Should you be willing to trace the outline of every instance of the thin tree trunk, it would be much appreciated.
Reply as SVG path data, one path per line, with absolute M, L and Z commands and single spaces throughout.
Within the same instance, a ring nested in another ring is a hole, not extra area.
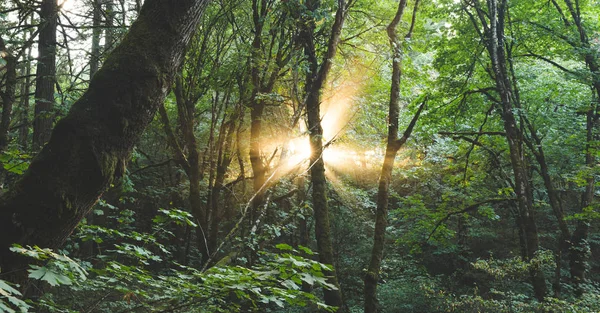
M 202 202 L 200 181 L 203 179 L 203 171 L 200 165 L 200 157 L 196 138 L 194 133 L 195 125 L 195 105 L 191 103 L 185 95 L 181 74 L 180 72 L 176 79 L 174 92 L 177 104 L 178 122 L 181 129 L 181 136 L 182 142 L 180 143 L 172 129 L 164 106 L 160 106 L 159 111 L 168 140 L 169 144 L 175 153 L 175 159 L 179 166 L 183 169 L 187 176 L 189 181 L 189 202 L 191 212 L 199 226 L 196 230 L 197 234 L 197 242 L 198 248 L 202 256 L 202 262 L 207 261 L 210 254 L 208 247 L 208 219 L 205 207 Z M 189 153 L 184 154 L 184 149 Z
M 556 262 L 555 273 L 555 277 L 553 285 L 554 295 L 556 297 L 560 297 L 561 291 L 562 253 L 568 250 L 570 245 L 569 240 L 571 236 L 567 223 L 564 217 L 564 213 L 561 199 L 550 176 L 549 168 L 544 154 L 542 142 L 533 126 L 525 116 L 523 120 L 526 124 L 529 130 L 531 136 L 534 142 L 524 139 L 525 142 L 534 155 L 540 167 L 539 171 L 544 183 L 551 207 L 559 226 L 560 233 L 558 245 L 555 255 Z
M 0 92 L 0 100 L 2 100 L 2 115 L 0 121 L 0 153 L 4 151 L 8 145 L 9 141 L 9 133 L 10 123 L 12 119 L 12 112 L 15 99 L 17 80 L 16 74 L 17 64 L 17 59 L 8 49 L 5 44 L 4 40 L 0 37 L 0 55 L 5 61 L 5 65 L 4 90 Z
M 593 79 L 592 86 L 594 93 L 595 104 L 591 105 L 586 114 L 586 165 L 590 170 L 596 166 L 596 159 L 595 155 L 597 135 L 596 133 L 600 117 L 600 66 L 597 58 L 593 53 L 590 45 L 589 38 L 583 24 L 577 0 L 574 7 L 572 0 L 564 0 L 570 13 L 578 32 L 581 46 L 579 51 L 584 51 L 584 59 Z M 583 294 L 580 284 L 585 281 L 585 275 L 589 253 L 589 243 L 587 242 L 589 229 L 590 220 L 579 220 L 571 238 L 570 263 L 570 272 L 572 281 L 575 285 L 576 293 L 579 295 Z M 586 181 L 586 188 L 582 195 L 581 206 L 582 211 L 593 203 L 595 190 L 595 176 L 590 174 Z
M 576 295 L 581 296 L 584 292 L 580 285 L 585 281 L 585 275 L 587 268 L 587 259 L 589 258 L 590 250 L 589 244 L 587 241 L 589 229 L 589 220 L 579 220 L 571 238 L 570 261 L 570 269 L 571 279 L 575 286 Z M 595 130 L 597 126 L 598 119 L 596 109 L 593 105 L 588 111 L 586 115 L 586 155 L 585 153 L 586 166 L 590 169 L 596 166 L 596 159 L 595 155 L 596 151 L 595 145 L 596 140 Z M 586 179 L 586 186 L 581 199 L 581 207 L 583 211 L 592 204 L 595 192 L 595 182 L 594 175 L 590 174 Z
M 25 78 L 23 81 L 21 88 L 20 107 L 19 111 L 20 115 L 19 139 L 18 140 L 23 150 L 26 151 L 29 145 L 29 131 L 30 123 L 29 119 L 30 103 L 31 77 L 30 79 L 31 71 L 32 48 L 30 44 L 26 51 L 23 62 L 23 71 Z M 27 42 L 28 39 L 31 40 L 33 35 L 33 28 L 29 32 L 29 37 L 24 34 L 23 42 Z M 31 22 L 33 25 L 33 14 L 31 17 Z
M 100 39 L 102 31 L 101 32 L 102 11 L 101 4 L 100 0 L 92 0 L 93 10 L 93 19 L 92 42 L 90 60 L 90 80 L 98 70 L 99 65 L 100 53 Z
M 106 189 L 124 173 L 125 163 L 129 160 L 133 147 L 148 124 L 152 121 L 155 111 L 162 103 L 173 81 L 176 70 L 182 62 L 185 48 L 191 37 L 208 0 L 178 0 L 177 6 L 167 0 L 147 0 L 138 19 L 131 27 L 129 33 L 111 54 L 92 80 L 89 88 L 73 106 L 67 116 L 58 122 L 48 143 L 36 157 L 25 174 L 0 200 L 0 267 L 14 282 L 23 283 L 27 277 L 26 264 L 31 261 L 20 257 L 8 250 L 13 243 L 57 249 L 61 245 Z
M 402 74 L 402 43 L 396 34 L 398 25 L 402 18 L 406 5 L 407 0 L 401 0 L 394 18 L 387 27 L 387 32 L 392 52 L 392 81 L 390 89 L 390 97 L 388 109 L 388 132 L 386 150 L 378 185 L 376 220 L 372 253 L 367 272 L 364 279 L 364 305 L 365 313 L 373 313 L 378 312 L 377 295 L 377 286 L 379 279 L 379 273 L 383 256 L 387 224 L 389 197 L 389 189 L 395 158 L 398 151 L 410 136 L 424 106 L 425 102 L 422 103 L 402 137 L 398 140 L 400 91 Z M 407 39 L 411 38 L 419 2 L 416 0 L 413 12 L 413 16 L 410 28 L 405 37 Z
M 209 242 L 209 248 L 212 253 L 214 253 L 218 243 L 218 236 L 222 217 L 224 213 L 224 206 L 221 206 L 221 195 L 224 188 L 224 183 L 227 172 L 233 158 L 233 154 L 232 150 L 233 146 L 233 141 L 236 130 L 236 125 L 238 121 L 240 109 L 238 109 L 238 114 L 233 115 L 225 128 L 226 133 L 219 149 L 217 170 L 216 173 L 215 181 L 211 195 L 211 218 Z
M 53 116 L 54 102 L 54 87 L 56 80 L 56 41 L 57 19 L 58 11 L 57 0 L 43 0 L 41 4 L 40 17 L 41 21 L 39 34 L 38 49 L 38 58 L 36 74 L 35 107 L 33 126 L 33 137 L 32 148 L 38 152 L 41 148 L 50 138 L 51 133 L 54 120 Z
M 250 100 L 251 115 L 249 156 L 253 172 L 253 187 L 256 195 L 253 200 L 251 206 L 249 219 L 250 223 L 254 223 L 258 209 L 264 201 L 264 194 L 267 189 L 262 187 L 266 183 L 267 167 L 263 155 L 261 140 L 262 134 L 262 123 L 265 106 L 264 100 L 259 99 L 260 94 L 271 93 L 281 70 L 288 61 L 284 54 L 284 43 L 287 39 L 286 29 L 282 23 L 276 26 L 281 27 L 281 31 L 278 37 L 277 33 L 272 34 L 271 40 L 273 45 L 278 38 L 280 43 L 277 46 L 276 54 L 273 58 L 270 50 L 267 54 L 263 49 L 263 35 L 266 21 L 275 3 L 273 0 L 252 0 L 252 19 L 254 24 L 250 66 L 250 76 L 252 84 L 252 88 Z M 269 70 L 269 63 L 275 61 L 275 65 L 273 69 Z M 283 15 L 279 22 L 286 20 L 284 15 Z
M 113 3 L 114 0 L 104 0 L 105 8 L 104 13 L 105 11 L 105 34 L 104 53 L 106 54 L 110 52 L 113 48 L 115 43 L 115 38 L 114 34 L 115 32 L 114 25 L 114 21 L 115 15 Z

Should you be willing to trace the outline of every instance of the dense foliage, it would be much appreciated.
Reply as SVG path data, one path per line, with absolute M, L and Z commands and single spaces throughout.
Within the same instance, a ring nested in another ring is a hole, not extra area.
M 10 251 L 22 255 L 22 272 L 27 272 L 29 282 L 13 281 L 13 273 L 0 270 L 0 312 L 362 312 L 369 299 L 364 282 L 375 278 L 378 312 L 600 312 L 600 240 L 598 196 L 600 113 L 600 2 L 596 0 L 231 0 L 214 0 L 206 8 L 164 102 L 137 143 L 122 177 L 111 184 L 60 249 L 14 244 Z M 115 0 L 16 1 L 0 0 L 0 141 L 1 183 L 5 196 L 25 172 L 54 126 L 90 85 L 90 80 L 136 19 L 145 1 Z M 403 139 L 391 157 L 393 167 L 387 182 L 382 167 L 390 146 Z M 313 171 L 323 160 L 327 190 L 321 191 Z M 41 49 L 52 21 L 56 22 L 51 49 Z M 379 233 L 385 239 L 379 264 L 374 247 Z M 45 53 L 54 55 L 55 73 L 44 67 Z M 317 135 L 324 152 L 311 155 Z M 341 293 L 343 305 L 335 308 L 331 299 Z M 317 104 L 321 119 L 309 119 Z

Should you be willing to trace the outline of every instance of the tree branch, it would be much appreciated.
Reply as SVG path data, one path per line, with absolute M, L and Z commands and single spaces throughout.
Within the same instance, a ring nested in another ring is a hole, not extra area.
M 448 213 L 445 217 L 439 220 L 435 225 L 433 229 L 424 242 L 427 243 L 440 226 L 452 216 L 473 211 L 477 209 L 481 206 L 485 204 L 492 204 L 515 201 L 517 199 L 502 199 L 497 198 L 493 199 L 490 199 L 476 203 L 466 207 L 466 208 Z

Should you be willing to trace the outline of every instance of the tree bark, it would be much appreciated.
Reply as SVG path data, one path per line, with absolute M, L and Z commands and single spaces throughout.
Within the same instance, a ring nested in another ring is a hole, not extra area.
M 0 37 L 0 57 L 5 60 L 5 73 L 3 79 L 4 90 L 0 92 L 0 100 L 2 100 L 2 115 L 0 121 L 0 153 L 5 150 L 9 142 L 9 129 L 12 116 L 13 105 L 15 100 L 16 87 L 17 83 L 16 71 L 17 65 L 17 59 L 8 49 L 5 44 L 4 40 Z
M 266 103 L 260 98 L 260 94 L 271 93 L 279 76 L 281 71 L 288 61 L 285 49 L 285 43 L 288 39 L 284 23 L 286 14 L 282 13 L 275 26 L 281 28 L 279 34 L 273 31 L 271 39 L 271 46 L 275 46 L 276 41 L 279 40 L 274 57 L 272 52 L 265 48 L 263 44 L 265 28 L 269 14 L 273 15 L 274 0 L 252 0 L 252 20 L 254 25 L 250 65 L 250 77 L 252 84 L 252 88 L 250 100 L 250 137 L 249 156 L 253 172 L 253 187 L 256 194 L 251 205 L 249 220 L 251 224 L 255 222 L 257 211 L 264 200 L 264 194 L 266 190 L 263 186 L 266 182 L 267 168 L 263 155 L 261 140 L 262 134 L 262 122 Z
M 425 101 L 421 105 L 401 138 L 398 138 L 400 101 L 400 92 L 402 73 L 402 46 L 403 42 L 397 36 L 397 28 L 403 16 L 407 1 L 401 0 L 398 6 L 397 12 L 387 28 L 388 37 L 392 51 L 392 80 L 390 88 L 390 98 L 388 108 L 388 130 L 386 150 L 379 180 L 378 188 L 373 247 L 367 272 L 364 278 L 364 307 L 365 313 L 378 313 L 377 289 L 380 268 L 382 263 L 387 223 L 389 199 L 389 190 L 395 158 L 398 151 L 410 136 L 424 106 Z M 405 38 L 409 39 L 412 34 L 419 2 L 418 0 L 414 4 L 412 24 Z
M 3 273 L 9 273 L 15 282 L 23 282 L 26 277 L 26 264 L 30 262 L 8 251 L 11 244 L 32 245 L 56 249 L 60 246 L 106 189 L 123 174 L 125 163 L 129 160 L 133 147 L 163 101 L 173 81 L 175 71 L 182 61 L 185 48 L 195 30 L 199 19 L 208 0 L 179 0 L 176 5 L 167 0 L 147 0 L 139 17 L 121 43 L 111 54 L 92 80 L 89 88 L 73 106 L 67 116 L 58 122 L 48 143 L 32 162 L 28 170 L 10 191 L 0 199 L 0 267 Z
M 54 119 L 53 115 L 54 103 L 54 87 L 56 79 L 56 37 L 58 9 L 57 0 L 43 0 L 41 4 L 40 15 L 41 22 L 40 26 L 38 46 L 38 58 L 36 74 L 35 107 L 34 111 L 32 148 L 37 152 L 50 138 Z
M 600 66 L 597 58 L 593 53 L 586 30 L 583 24 L 577 0 L 574 7 L 572 0 L 564 0 L 578 32 L 581 46 L 579 51 L 585 51 L 583 56 L 592 78 L 592 87 L 594 94 L 595 104 L 590 106 L 586 114 L 586 152 L 585 157 L 586 167 L 592 170 L 596 165 L 596 159 L 595 152 L 597 148 L 597 129 L 600 118 Z M 570 269 L 571 279 L 575 286 L 576 294 L 582 295 L 581 283 L 585 282 L 585 276 L 590 247 L 587 241 L 590 221 L 586 219 L 584 220 L 579 220 L 571 238 L 570 263 Z M 593 203 L 595 191 L 595 177 L 590 173 L 586 180 L 586 187 L 582 195 L 581 206 L 582 211 Z
M 23 150 L 26 150 L 29 145 L 29 131 L 30 123 L 29 119 L 30 101 L 31 79 L 30 77 L 31 73 L 31 60 L 32 48 L 30 44 L 26 49 L 26 50 L 22 65 L 23 67 L 22 73 L 24 74 L 25 78 L 22 83 L 20 94 L 20 110 L 19 108 L 20 122 L 21 126 L 19 128 L 18 142 Z M 32 40 L 33 33 L 33 29 L 29 31 L 29 37 L 24 34 L 23 41 Z M 31 22 L 33 25 L 33 15 L 31 18 Z
M 311 181 L 313 190 L 312 198 L 315 222 L 315 234 L 320 262 L 331 265 L 335 264 L 329 218 L 329 212 L 327 196 L 327 182 L 324 163 L 322 156 L 323 152 L 323 133 L 320 109 L 322 90 L 332 66 L 333 59 L 336 54 L 341 33 L 347 12 L 347 5 L 345 0 L 339 0 L 334 22 L 328 42 L 327 50 L 321 63 L 318 63 L 314 43 L 314 33 L 315 29 L 314 20 L 306 16 L 302 20 L 300 33 L 305 55 L 309 61 L 311 72 L 307 74 L 306 97 L 306 107 L 310 146 L 311 147 L 310 166 Z M 328 281 L 338 289 L 332 290 L 324 290 L 324 300 L 327 305 L 338 307 L 338 312 L 346 312 L 341 291 L 340 292 L 336 271 L 334 270 L 325 274 L 330 277 Z M 306 1 L 306 7 L 313 12 L 321 5 L 318 0 Z
M 99 65 L 100 53 L 100 39 L 102 31 L 101 32 L 102 13 L 101 2 L 98 0 L 92 0 L 93 10 L 93 19 L 92 42 L 90 60 L 90 80 L 98 70 Z
M 504 36 L 505 15 L 508 8 L 507 0 L 487 0 L 489 11 L 489 27 L 485 27 L 487 35 L 486 43 L 492 64 L 496 89 L 500 97 L 503 123 L 509 148 L 509 154 L 515 182 L 515 192 L 524 232 L 527 257 L 526 261 L 531 261 L 539 249 L 539 242 L 536 222 L 535 221 L 531 183 L 523 150 L 523 134 L 519 128 L 513 111 L 514 105 L 512 82 L 508 73 L 507 60 L 504 41 Z M 543 301 L 547 291 L 544 273 L 538 267 L 532 267 L 530 273 L 535 296 L 538 301 Z
M 105 34 L 104 53 L 107 54 L 113 49 L 115 42 L 115 38 L 114 33 L 115 35 L 114 23 L 115 15 L 114 8 L 113 4 L 114 0 L 104 0 L 105 10 L 104 9 L 105 21 Z

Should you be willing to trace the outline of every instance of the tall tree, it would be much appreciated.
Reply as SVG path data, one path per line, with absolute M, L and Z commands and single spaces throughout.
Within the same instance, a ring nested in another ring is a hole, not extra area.
M 213 149 L 207 148 L 203 156 L 200 152 L 201 145 L 195 133 L 198 123 L 197 118 L 198 112 L 197 108 L 198 103 L 210 90 L 212 82 L 219 68 L 223 63 L 222 57 L 226 54 L 230 46 L 232 35 L 225 30 L 230 26 L 221 18 L 227 8 L 222 7 L 210 18 L 206 18 L 202 26 L 202 32 L 197 35 L 190 45 L 192 49 L 188 53 L 186 63 L 180 71 L 175 81 L 174 95 L 176 100 L 178 133 L 171 128 L 166 109 L 162 105 L 159 109 L 161 120 L 163 124 L 169 145 L 174 153 L 175 162 L 184 170 L 189 181 L 189 201 L 190 209 L 199 226 L 197 230 L 197 244 L 202 257 L 202 262 L 206 262 L 211 254 L 208 244 L 210 240 L 209 236 L 210 232 L 209 213 L 207 206 L 202 197 L 202 181 L 205 176 L 206 168 L 204 159 L 212 160 Z M 213 147 L 214 135 L 222 108 L 219 104 L 222 97 L 216 96 L 211 112 L 213 115 L 207 147 Z
M 320 0 L 310 0 L 305 3 L 308 14 L 302 14 L 299 37 L 304 49 L 304 53 L 309 65 L 305 89 L 306 93 L 305 103 L 307 116 L 307 122 L 311 152 L 310 161 L 310 169 L 312 188 L 312 198 L 315 222 L 315 232 L 320 262 L 327 264 L 335 265 L 334 252 L 330 227 L 327 191 L 327 182 L 323 157 L 323 129 L 321 123 L 321 112 L 320 108 L 323 89 L 333 64 L 333 60 L 336 55 L 342 30 L 349 8 L 354 1 L 337 0 L 336 13 L 327 44 L 326 51 L 320 62 L 318 58 L 315 39 L 316 24 L 315 17 L 321 4 Z M 324 290 L 325 303 L 329 305 L 339 307 L 338 312 L 346 312 L 335 269 L 328 274 L 332 277 L 328 281 L 336 287 L 336 289 Z
M 506 44 L 505 28 L 509 9 L 507 0 L 486 0 L 487 11 L 483 7 L 479 0 L 464 0 L 465 10 L 484 43 L 489 55 L 492 69 L 488 73 L 495 83 L 495 88 L 500 98 L 499 107 L 509 149 L 509 154 L 514 180 L 514 189 L 517 199 L 520 230 L 523 234 L 524 256 L 526 261 L 531 261 L 539 249 L 539 241 L 533 202 L 533 188 L 527 165 L 528 161 L 524 152 L 523 139 L 523 133 L 515 115 L 515 109 L 520 108 L 519 99 L 515 91 L 516 83 L 510 74 L 509 67 L 510 46 Z M 531 279 L 536 299 L 543 301 L 547 291 L 544 274 L 538 266 L 532 266 L 530 270 Z
M 591 169 L 597 166 L 596 156 L 597 152 L 598 128 L 600 120 L 600 64 L 597 53 L 592 49 L 587 31 L 581 14 L 581 10 L 579 1 L 563 0 L 572 19 L 579 37 L 579 44 L 573 48 L 582 51 L 584 61 L 591 75 L 591 86 L 594 94 L 592 103 L 586 111 L 586 139 L 585 162 L 586 167 Z M 570 273 L 578 294 L 583 294 L 580 284 L 584 282 L 586 270 L 586 263 L 589 253 L 588 235 L 590 220 L 584 219 L 578 221 L 571 238 L 572 245 L 570 253 Z M 581 199 L 581 207 L 583 211 L 592 205 L 594 200 L 596 179 L 592 173 L 587 175 L 585 189 Z M 570 26 L 565 17 L 563 17 L 568 28 Z
M 386 149 L 378 186 L 376 220 L 373 247 L 368 269 L 364 279 L 365 313 L 371 313 L 378 312 L 377 297 L 377 285 L 379 281 L 379 273 L 383 256 L 388 215 L 389 191 L 394 163 L 398 150 L 402 147 L 410 136 L 424 106 L 425 100 L 420 106 L 401 138 L 398 138 L 399 125 L 400 95 L 402 72 L 402 65 L 404 41 L 410 41 L 415 24 L 419 1 L 415 1 L 410 26 L 404 38 L 399 38 L 397 34 L 397 28 L 403 16 L 407 1 L 401 0 L 394 18 L 387 27 L 387 32 L 392 52 L 392 78 L 388 111 L 388 131 Z
M 56 56 L 57 38 L 56 34 L 58 22 L 58 9 L 57 0 L 43 0 L 41 4 L 38 47 L 38 55 L 36 75 L 35 104 L 35 108 L 33 124 L 33 138 L 32 145 L 33 149 L 38 151 L 50 138 L 51 133 L 54 120 L 53 114 L 54 102 L 54 88 L 56 81 Z
M 102 11 L 101 2 L 98 0 L 93 0 L 92 3 L 93 8 L 92 27 L 92 42 L 90 60 L 90 80 L 98 70 L 100 58 L 101 51 L 100 46 L 100 39 L 102 31 L 101 27 L 102 17 Z
M 4 67 L 4 73 L 0 79 L 0 86 L 4 88 L 0 92 L 0 99 L 2 102 L 2 115 L 0 121 L 0 152 L 5 150 L 9 141 L 9 129 L 12 118 L 12 113 L 16 90 L 17 82 L 17 58 L 8 49 L 3 39 L 0 36 L 0 58 L 4 60 L 4 65 L 0 67 L 0 69 Z
M 289 61 L 289 47 L 288 30 L 285 26 L 287 15 L 284 10 L 277 17 L 277 11 L 274 10 L 275 0 L 252 0 L 252 19 L 254 36 L 252 41 L 250 67 L 250 75 L 252 86 L 250 101 L 250 140 L 249 155 L 253 173 L 253 184 L 255 195 L 250 211 L 250 222 L 253 223 L 256 218 L 256 211 L 263 202 L 268 164 L 263 156 L 262 140 L 263 118 L 266 104 L 263 96 L 272 92 L 283 68 Z M 271 35 L 266 44 L 262 44 L 267 30 Z
M 175 5 L 169 0 L 147 0 L 138 18 L 123 41 L 110 55 L 103 66 L 93 78 L 87 91 L 72 107 L 67 116 L 58 122 L 48 143 L 36 157 L 25 174 L 0 200 L 0 267 L 3 273 L 10 273 L 14 281 L 21 282 L 26 278 L 26 261 L 12 253 L 8 248 L 14 243 L 52 248 L 59 247 L 106 189 L 124 173 L 124 167 L 131 154 L 133 147 L 163 101 L 173 82 L 176 70 L 181 64 L 185 49 L 193 34 L 205 6 L 209 0 L 181 0 Z

